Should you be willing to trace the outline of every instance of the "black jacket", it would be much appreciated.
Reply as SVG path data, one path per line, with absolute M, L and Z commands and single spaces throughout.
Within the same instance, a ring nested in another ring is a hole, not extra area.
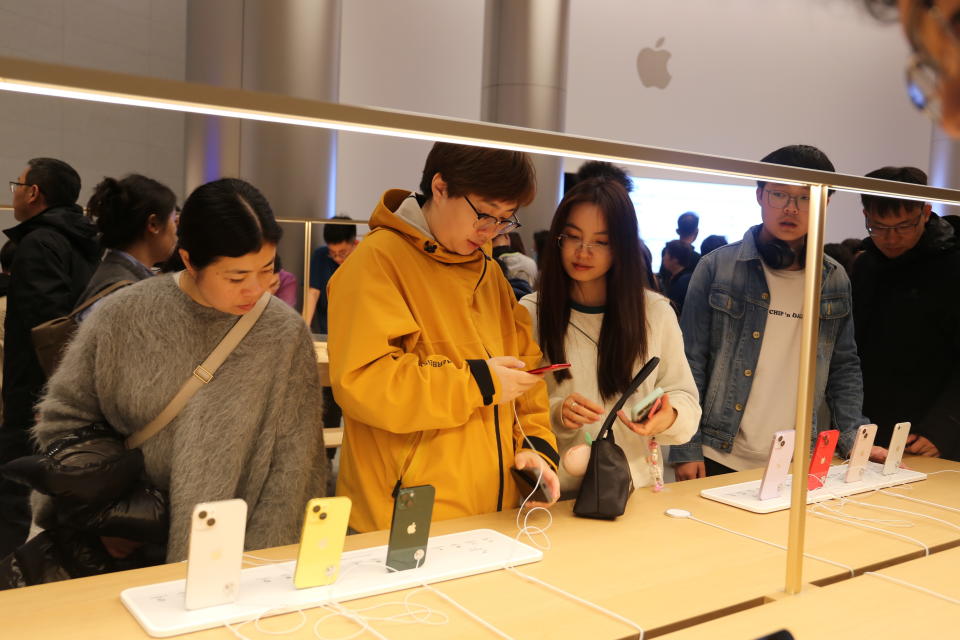
M 70 313 L 84 290 L 99 261 L 100 250 L 96 235 L 96 228 L 77 205 L 51 208 L 6 231 L 6 235 L 17 244 L 17 252 L 12 266 L 5 329 L 5 347 L 3 367 L 3 422 L 0 428 L 0 462 L 31 453 L 26 433 L 34 425 L 34 407 L 45 381 L 32 344 L 30 330 L 41 323 Z
M 852 275 L 855 333 L 863 372 L 864 390 L 863 413 L 878 425 L 877 445 L 887 446 L 895 423 L 905 421 L 912 422 L 911 432 L 926 436 L 939 450 L 942 457 L 960 461 L 960 244 L 951 225 L 933 214 L 917 246 L 895 259 L 886 258 L 869 238 L 865 242 L 865 252 L 855 261 Z

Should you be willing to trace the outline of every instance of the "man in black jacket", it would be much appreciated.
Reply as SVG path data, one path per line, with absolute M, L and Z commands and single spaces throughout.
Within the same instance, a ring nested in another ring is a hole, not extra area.
M 45 381 L 31 341 L 31 329 L 44 322 L 68 314 L 85 288 L 99 260 L 100 252 L 93 223 L 83 216 L 83 209 L 76 204 L 80 189 L 80 177 L 69 164 L 53 158 L 34 158 L 15 181 L 10 182 L 15 217 L 20 224 L 4 232 L 17 244 L 17 253 L 12 266 L 5 326 L 5 348 L 3 356 L 3 420 L 0 429 L 0 463 L 32 453 L 28 432 L 35 422 L 34 409 Z M 4 556 L 24 540 L 30 522 L 24 489 L 5 481 L 0 484 L 0 556 Z
M 854 262 L 852 278 L 856 340 L 863 370 L 864 392 L 863 412 L 878 425 L 877 445 L 887 447 L 895 422 L 912 422 L 908 453 L 960 460 L 960 243 L 951 225 L 932 212 L 929 204 L 862 194 L 866 226 L 870 236 L 864 243 L 865 252 Z M 927 184 L 926 173 L 913 167 L 884 167 L 866 176 L 917 184 Z

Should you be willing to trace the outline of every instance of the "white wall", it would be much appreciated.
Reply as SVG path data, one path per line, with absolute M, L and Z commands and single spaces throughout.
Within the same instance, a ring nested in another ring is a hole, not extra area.
M 756 160 L 783 144 L 811 143 L 825 151 L 841 173 L 861 174 L 888 164 L 928 167 L 932 125 L 907 102 L 903 78 L 908 49 L 898 26 L 877 24 L 854 0 L 572 0 L 566 129 L 571 133 Z M 638 51 L 665 36 L 664 48 L 672 52 L 669 66 L 673 82 L 664 90 L 643 87 L 635 70 Z M 831 241 L 864 234 L 858 196 L 838 193 L 831 202 L 826 237 Z M 664 211 L 663 215 L 675 218 L 683 211 Z
M 407 0 L 403 2 L 384 2 L 380 0 L 344 0 L 342 15 L 340 97 L 342 103 L 381 107 L 477 120 L 480 114 L 483 10 L 483 2 L 476 0 Z M 389 188 L 417 189 L 424 159 L 431 143 L 354 133 L 341 133 L 338 146 L 337 211 L 355 218 L 367 218 L 383 192 Z
M 0 176 L 4 181 L 16 179 L 31 157 L 50 156 L 65 160 L 77 170 L 82 180 L 81 203 L 85 203 L 95 184 L 105 176 L 117 176 L 137 171 L 164 183 L 183 196 L 183 116 L 175 113 L 0 92 Z M 186 0 L 0 0 L 0 55 L 174 79 L 184 79 Z M 10 196 L 7 191 L 0 203 L 9 204 Z

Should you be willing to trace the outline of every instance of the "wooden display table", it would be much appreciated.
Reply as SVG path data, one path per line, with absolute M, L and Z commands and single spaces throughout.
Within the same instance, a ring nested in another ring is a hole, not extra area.
M 755 514 L 700 498 L 702 488 L 757 478 L 760 470 L 668 485 L 658 494 L 645 487 L 634 492 L 625 515 L 613 522 L 573 518 L 571 501 L 553 507 L 554 522 L 549 531 L 552 547 L 541 562 L 520 568 L 524 572 L 604 606 L 643 625 L 649 638 L 759 605 L 784 588 L 786 552 L 694 521 L 665 517 L 665 508 L 685 508 L 701 519 L 785 545 L 788 513 Z M 0 593 L 5 637 L 137 638 L 147 637 L 119 601 L 119 592 L 126 587 L 183 578 L 186 566 L 181 563 Z M 434 585 L 514 638 L 634 638 L 630 627 L 512 574 L 500 571 Z M 917 555 L 920 551 L 906 543 L 845 525 L 810 517 L 808 524 L 809 551 L 862 569 Z M 491 633 L 431 593 L 421 593 L 415 599 L 450 615 L 450 625 L 434 626 L 374 623 L 376 629 L 389 638 L 493 637 Z M 488 527 L 513 536 L 517 531 L 514 511 L 433 523 L 432 535 Z M 960 474 L 944 473 L 912 486 L 909 495 L 960 507 Z M 933 523 L 919 522 L 907 532 L 935 548 L 960 545 L 960 531 Z M 804 580 L 823 584 L 843 580 L 850 574 L 841 568 L 807 558 L 804 565 Z M 347 550 L 385 544 L 387 534 L 383 531 L 347 537 Z M 955 463 L 914 458 L 908 463 L 924 471 L 960 467 Z M 324 635 L 334 637 L 356 629 L 350 622 L 332 621 L 324 626 Z M 402 599 L 402 595 L 392 594 L 347 603 L 352 608 Z M 268 620 L 267 628 L 291 627 L 300 618 L 294 613 Z M 295 546 L 262 551 L 257 554 L 282 559 L 295 558 Z M 310 627 L 323 610 L 307 611 L 308 625 L 289 638 L 312 638 Z M 189 637 L 231 638 L 226 630 L 198 632 Z M 251 638 L 265 637 L 248 625 L 243 632 Z M 875 495 L 863 500 L 896 500 Z M 904 507 L 920 512 L 921 504 Z
M 819 589 L 815 589 L 759 607 L 664 636 L 662 640 L 715 640 L 719 638 L 757 638 L 784 628 L 791 632 L 796 640 L 821 640 L 825 638 L 840 638 L 844 640 L 875 640 L 881 638 L 942 638 L 957 637 L 960 620 L 960 605 L 955 604 L 873 576 L 866 575 Z M 960 549 L 953 549 L 884 569 L 880 573 L 921 586 L 960 601 Z

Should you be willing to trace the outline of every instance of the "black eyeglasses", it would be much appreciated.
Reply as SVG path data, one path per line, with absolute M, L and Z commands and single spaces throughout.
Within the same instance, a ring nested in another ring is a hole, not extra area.
M 10 181 L 9 184 L 11 193 L 15 192 L 16 187 L 21 186 L 31 186 L 27 183 L 25 183 L 14 181 Z
M 475 214 L 477 219 L 474 224 L 474 228 L 479 231 L 488 231 L 492 229 L 496 230 L 498 234 L 505 234 L 523 226 L 514 218 L 516 211 L 510 218 L 502 219 L 488 214 L 482 213 L 476 208 L 465 194 L 464 198 Z
M 872 224 L 868 220 L 866 224 L 866 229 L 871 236 L 885 236 L 892 233 L 900 236 L 905 235 L 916 229 L 916 227 L 921 223 L 923 214 L 917 216 L 913 221 L 891 226 Z

